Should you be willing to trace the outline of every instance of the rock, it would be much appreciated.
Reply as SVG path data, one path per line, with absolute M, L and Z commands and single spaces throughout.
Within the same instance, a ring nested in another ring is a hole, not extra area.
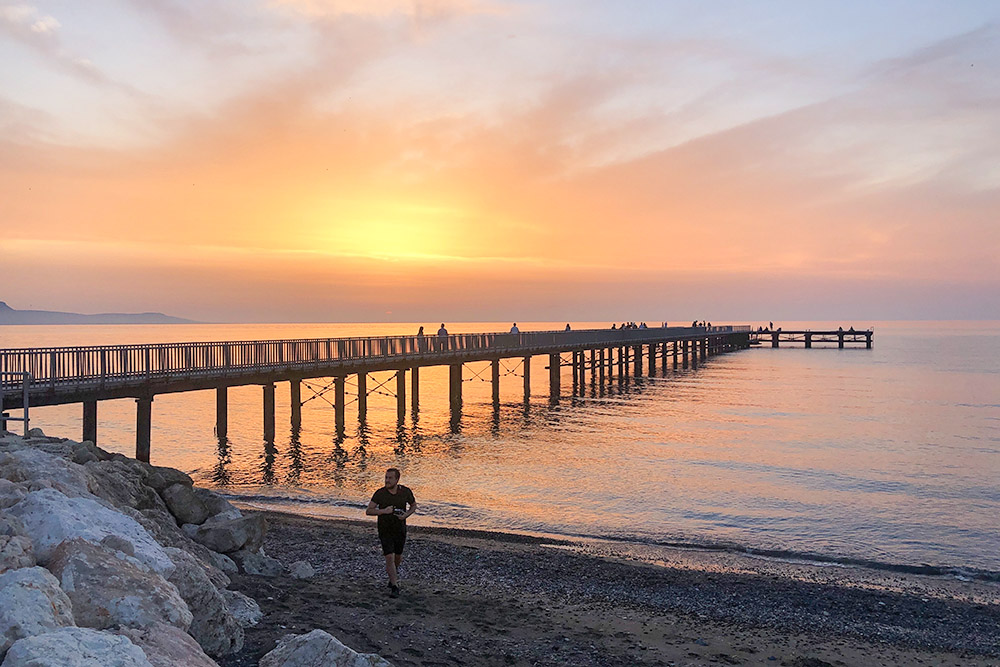
M 193 485 L 192 479 L 186 474 L 173 468 L 153 466 L 149 464 L 141 463 L 147 473 L 147 484 L 158 492 L 173 484 L 180 483 L 189 486 Z
M 207 550 L 211 557 L 214 565 L 228 575 L 238 573 L 239 569 L 236 563 L 226 555 Z
M 279 576 L 283 574 L 285 569 L 283 565 L 275 559 L 269 557 L 261 550 L 256 552 L 244 550 L 231 553 L 233 559 L 245 574 L 267 576 Z
M 193 540 L 198 531 L 199 527 L 200 526 L 196 524 L 186 523 L 181 525 L 181 529 L 184 534 Z
M 315 573 L 313 568 L 307 561 L 295 561 L 289 568 L 289 572 L 291 576 L 297 579 L 305 579 L 313 577 Z
M 61 457 L 38 449 L 30 447 L 7 452 L 0 456 L 0 476 L 12 482 L 21 482 L 30 490 L 45 488 L 53 488 L 68 496 L 89 496 L 96 484 L 84 468 Z
M 139 522 L 158 543 L 165 547 L 174 547 L 182 549 L 193 555 L 202 563 L 214 585 L 219 588 L 224 588 L 229 585 L 230 579 L 216 564 L 216 553 L 188 537 L 183 532 L 177 525 L 172 515 L 167 510 L 148 510 L 138 511 L 130 509 L 123 509 L 124 512 Z
M 3 663 L 4 667 L 153 667 L 141 649 L 125 637 L 85 628 L 60 628 L 48 633 L 18 640 L 11 646 Z
M 250 627 L 258 624 L 262 618 L 263 614 L 257 602 L 253 599 L 242 593 L 225 589 L 219 591 L 225 601 L 230 612 L 242 627 Z
M 193 620 L 188 631 L 207 654 L 217 657 L 237 652 L 242 648 L 244 639 L 243 628 L 230 611 L 226 601 L 207 576 L 202 565 L 192 556 L 183 550 L 169 547 L 165 550 L 173 560 L 176 567 L 169 580 L 177 589 L 193 615 Z
M 82 442 L 71 445 L 72 451 L 72 462 L 82 465 L 90 462 L 107 460 L 111 455 L 99 448 L 91 441 L 87 440 Z
M 9 508 L 8 512 L 21 519 L 33 541 L 36 557 L 41 564 L 46 564 L 57 546 L 65 541 L 80 538 L 98 544 L 106 535 L 115 535 L 130 542 L 133 546 L 136 558 L 159 574 L 169 575 L 174 565 L 162 548 L 135 519 L 103 506 L 93 498 L 75 497 L 71 499 L 53 488 L 29 492 L 19 503 Z
M 136 462 L 115 460 L 89 462 L 84 467 L 96 483 L 93 489 L 93 493 L 118 508 L 128 507 L 140 510 L 152 508 L 167 509 L 157 492 L 147 484 L 147 471 Z
M 194 538 L 198 542 L 210 549 L 222 553 L 228 553 L 243 549 L 251 551 L 257 551 L 262 543 L 266 525 L 264 518 L 260 514 L 236 519 L 223 519 L 219 520 L 213 517 L 201 525 Z
M 135 553 L 133 544 L 115 535 L 108 535 L 101 539 L 99 544 L 103 547 L 112 551 L 118 551 L 128 556 L 134 557 Z
M 211 490 L 198 487 L 194 487 L 194 494 L 200 499 L 208 510 L 209 516 L 216 517 L 223 515 L 227 519 L 233 519 L 242 517 L 241 511 L 219 494 Z
M 28 433 L 28 437 L 33 438 L 42 438 L 46 437 L 42 429 L 37 427 L 29 429 Z
M 263 656 L 258 667 L 317 667 L 321 666 L 338 667 L 391 667 L 391 663 L 376 654 L 361 654 L 347 647 L 329 633 L 318 629 L 302 635 L 285 635 L 278 643 L 275 649 Z
M 10 570 L 34 567 L 36 563 L 31 540 L 23 536 L 10 536 L 0 535 L 0 574 Z
M 202 524 L 209 516 L 208 508 L 191 486 L 180 483 L 176 483 L 164 488 L 160 493 L 167 507 L 180 524 Z
M 13 643 L 24 638 L 49 632 L 58 628 L 74 625 L 70 599 L 60 588 L 57 579 L 42 567 L 29 567 L 9 571 L 0 575 L 0 659 Z
M 155 623 L 145 628 L 121 628 L 115 633 L 127 638 L 142 650 L 153 667 L 218 667 L 217 663 L 210 659 L 191 636 L 175 627 L 159 623 Z
M 9 480 L 0 478 L 0 510 L 6 509 L 19 502 L 26 496 L 27 490 L 23 484 L 15 483 Z
M 72 601 L 74 618 L 79 626 L 103 629 L 118 625 L 140 627 L 155 622 L 161 622 L 187 630 L 192 622 L 192 614 L 174 585 L 136 559 L 81 539 L 73 539 L 60 544 L 53 552 L 47 567 L 58 579 L 62 588 Z
M 6 513 L 0 513 L 0 536 L 15 536 L 19 535 L 26 536 L 26 528 L 21 520 L 13 516 Z

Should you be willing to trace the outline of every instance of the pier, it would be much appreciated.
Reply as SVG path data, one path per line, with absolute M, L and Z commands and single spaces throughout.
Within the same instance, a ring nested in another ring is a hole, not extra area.
M 760 345 L 769 343 L 772 348 L 779 348 L 781 343 L 801 343 L 806 348 L 812 348 L 814 343 L 836 343 L 838 348 L 843 349 L 847 345 L 855 346 L 863 343 L 866 349 L 872 349 L 873 329 L 856 330 L 852 327 L 846 330 L 842 328 L 835 330 L 805 330 L 759 329 L 750 333 L 751 345 Z
M 530 398 L 530 360 L 538 354 L 548 358 L 549 402 L 559 403 L 562 368 L 571 367 L 574 391 L 588 380 L 605 383 L 654 373 L 656 368 L 696 367 L 710 356 L 750 348 L 750 326 L 718 326 L 505 333 L 213 342 L 13 349 L 0 349 L 0 410 L 81 403 L 84 440 L 98 441 L 98 402 L 126 398 L 136 400 L 136 459 L 149 461 L 152 406 L 156 395 L 213 389 L 216 394 L 216 435 L 227 436 L 229 386 L 260 385 L 261 389 L 264 439 L 272 440 L 275 432 L 275 384 L 289 383 L 292 428 L 301 426 L 302 384 L 307 379 L 332 378 L 325 388 L 332 392 L 336 430 L 342 435 L 345 425 L 347 378 L 356 377 L 358 418 L 365 419 L 367 403 L 369 375 L 383 370 L 392 372 L 399 421 L 406 416 L 408 382 L 411 409 L 416 413 L 419 405 L 419 368 L 430 366 L 449 366 L 449 406 L 453 417 L 461 413 L 464 366 L 471 362 L 489 362 L 494 406 L 499 406 L 500 365 L 510 359 L 520 365 L 525 402 Z

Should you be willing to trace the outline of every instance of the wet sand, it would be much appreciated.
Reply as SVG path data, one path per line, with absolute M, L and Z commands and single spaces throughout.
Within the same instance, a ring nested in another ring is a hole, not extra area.
M 248 629 L 244 651 L 219 662 L 224 666 L 253 665 L 285 634 L 323 628 L 357 651 L 378 653 L 397 665 L 780 665 L 800 667 L 891 665 L 1000 665 L 1000 584 L 760 559 L 737 554 L 592 542 L 583 543 L 509 534 L 411 526 L 402 573 L 402 597 L 390 599 L 373 521 L 329 520 L 266 512 L 270 527 L 265 543 L 267 553 L 287 564 L 305 559 L 317 570 L 313 579 L 235 575 L 231 587 L 257 598 L 265 615 L 260 625 Z

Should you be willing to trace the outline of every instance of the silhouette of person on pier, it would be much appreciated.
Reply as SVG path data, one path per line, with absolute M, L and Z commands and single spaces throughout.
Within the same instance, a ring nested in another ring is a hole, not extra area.
M 570 331 L 571 329 L 570 325 L 568 322 L 565 327 L 565 331 Z
M 437 332 L 437 336 L 441 337 L 445 337 L 449 335 L 444 323 L 441 323 L 439 330 Z
M 510 333 L 516 334 L 520 333 L 519 329 L 517 325 L 515 321 L 510 329 Z

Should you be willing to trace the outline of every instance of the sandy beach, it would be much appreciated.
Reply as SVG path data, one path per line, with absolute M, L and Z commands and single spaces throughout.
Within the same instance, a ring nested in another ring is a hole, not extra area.
M 321 519 L 269 512 L 265 551 L 288 564 L 300 559 L 310 562 L 317 572 L 312 579 L 236 575 L 231 587 L 257 599 L 265 615 L 262 623 L 247 630 L 244 650 L 219 662 L 224 666 L 253 665 L 284 635 L 323 628 L 357 651 L 378 653 L 397 665 L 781 665 L 800 667 L 835 665 L 1000 665 L 1000 587 L 997 583 L 770 560 L 735 554 L 660 547 L 643 554 L 628 545 L 582 543 L 510 534 L 410 526 L 400 599 L 389 598 L 373 522 Z

